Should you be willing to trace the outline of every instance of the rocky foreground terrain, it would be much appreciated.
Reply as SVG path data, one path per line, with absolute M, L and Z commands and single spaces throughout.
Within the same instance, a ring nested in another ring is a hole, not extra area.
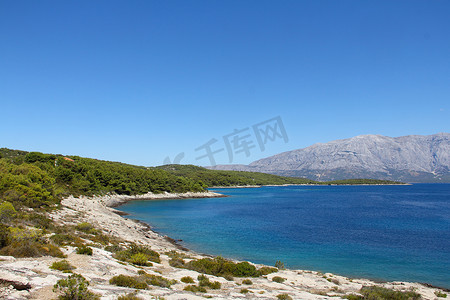
M 66 259 L 75 268 L 72 272 L 83 275 L 90 283 L 89 289 L 104 299 L 114 299 L 132 293 L 142 299 L 202 299 L 206 298 L 221 299 L 291 299 L 338 299 L 352 293 L 357 294 L 363 286 L 379 286 L 404 291 L 414 291 L 426 299 L 437 299 L 436 293 L 447 293 L 442 290 L 417 283 L 397 282 L 377 283 L 364 279 L 352 279 L 335 275 L 303 270 L 283 270 L 256 278 L 251 277 L 245 278 L 234 277 L 234 279 L 205 275 L 213 282 L 220 282 L 220 288 L 196 293 L 184 290 L 189 284 L 181 282 L 181 278 L 188 276 L 192 277 L 197 285 L 200 273 L 183 268 L 174 267 L 169 264 L 169 251 L 175 251 L 187 260 L 209 257 L 178 247 L 168 238 L 154 232 L 145 224 L 121 216 L 120 212 L 110 207 L 135 198 L 128 196 L 107 196 L 105 197 L 79 198 L 69 197 L 62 201 L 63 208 L 51 214 L 51 218 L 60 225 L 74 225 L 87 222 L 93 225 L 104 234 L 116 237 L 124 245 L 131 242 L 149 246 L 160 254 L 161 262 L 148 266 L 140 266 L 118 260 L 100 244 L 90 243 L 93 250 L 92 256 L 76 253 L 75 247 L 67 246 L 63 248 Z M 67 278 L 70 274 L 49 268 L 53 263 L 62 259 L 53 257 L 27 258 L 18 258 L 3 256 L 0 259 L 0 299 L 56 299 L 58 295 L 53 290 L 54 285 L 59 279 Z M 137 289 L 113 285 L 108 282 L 113 276 L 121 275 L 136 276 L 143 273 L 160 276 L 170 280 L 175 280 L 169 288 L 151 285 L 146 289 Z M 222 196 L 214 193 L 181 194 L 179 195 L 170 194 L 156 195 L 149 194 L 139 197 L 140 199 L 165 198 L 216 197 Z M 280 277 L 285 280 L 278 280 L 274 277 Z
M 221 170 L 250 171 L 268 173 L 285 176 L 304 177 L 315 180 L 324 181 L 357 178 L 365 178 L 400 181 L 405 182 L 450 182 L 450 133 L 440 133 L 426 136 L 416 135 L 397 137 L 390 137 L 379 135 L 362 135 L 347 139 L 333 141 L 326 143 L 318 143 L 305 148 L 282 153 L 253 162 L 249 165 L 220 165 L 210 168 Z

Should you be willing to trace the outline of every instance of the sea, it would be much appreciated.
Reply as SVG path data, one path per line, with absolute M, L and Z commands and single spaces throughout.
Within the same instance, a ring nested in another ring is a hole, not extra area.
M 131 201 L 117 208 L 131 217 L 148 223 L 155 231 L 179 241 L 181 245 L 197 252 L 270 265 L 279 260 L 288 268 L 329 272 L 353 278 L 366 278 L 378 281 L 406 281 L 426 283 L 450 289 L 450 184 L 414 184 L 406 185 L 322 186 L 269 186 L 257 188 L 228 188 L 211 190 L 229 196 L 224 198 L 141 201 Z

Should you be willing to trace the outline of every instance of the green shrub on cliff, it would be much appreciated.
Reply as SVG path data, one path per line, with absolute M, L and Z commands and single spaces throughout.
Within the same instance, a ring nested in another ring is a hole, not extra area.
M 345 298 L 352 300 L 370 300 L 374 299 L 378 300 L 378 299 L 382 300 L 386 299 L 387 300 L 417 300 L 422 298 L 421 295 L 413 291 L 399 291 L 392 289 L 385 288 L 376 286 L 363 286 L 359 291 L 361 295 L 357 295 L 353 294 L 345 296 Z
M 87 195 L 113 193 L 129 195 L 142 194 L 149 192 L 159 193 L 166 192 L 202 192 L 206 189 L 202 183 L 185 177 L 181 177 L 159 169 L 136 166 L 115 162 L 104 161 L 74 156 L 66 157 L 60 155 L 46 154 L 35 152 L 16 151 L 3 148 L 0 151 L 2 155 L 0 159 L 0 198 L 13 204 L 15 208 L 19 206 L 36 207 L 47 207 L 58 202 L 62 197 L 70 195 Z
M 183 288 L 184 291 L 187 291 L 195 293 L 199 292 L 201 293 L 205 293 L 208 291 L 203 287 L 202 287 L 194 285 L 189 285 Z
M 80 245 L 82 246 L 77 247 L 76 252 L 78 254 L 92 256 L 93 254 L 93 249 L 91 247 L 84 245 Z
M 143 298 L 136 296 L 136 292 L 132 292 L 134 293 L 131 293 L 124 295 L 118 297 L 117 300 L 144 300 Z
M 272 278 L 272 281 L 279 283 L 283 283 L 286 279 L 279 276 L 276 276 Z
M 145 273 L 140 276 L 147 284 L 156 286 L 168 288 L 172 285 L 177 283 L 177 281 L 175 280 L 170 280 L 161 276 L 157 275 L 153 275 Z
M 151 266 L 152 264 L 148 262 L 148 256 L 142 253 L 135 253 L 137 254 L 133 254 L 129 259 L 129 263 L 130 262 L 133 264 L 141 266 Z
M 253 283 L 250 279 L 246 279 L 242 281 L 242 284 L 248 285 L 252 285 Z
M 278 269 L 273 267 L 261 267 L 259 270 L 260 274 L 263 275 L 267 275 L 273 273 L 278 272 Z
M 0 223 L 7 223 L 12 220 L 15 216 L 17 212 L 14 207 L 10 202 L 6 201 L 2 201 L 1 203 L 0 201 Z
M 111 278 L 109 281 L 110 284 L 124 287 L 128 287 L 138 289 L 147 289 L 148 285 L 145 281 L 138 277 L 134 276 L 119 275 Z
M 169 265 L 173 267 L 180 268 L 184 268 L 185 266 L 185 261 L 183 259 L 179 258 L 174 258 L 169 260 Z
M 178 252 L 174 250 L 173 250 L 163 253 L 173 259 L 179 258 L 183 259 L 187 259 L 192 258 L 187 254 L 182 252 Z
M 60 261 L 55 262 L 50 266 L 50 270 L 51 269 L 57 270 L 65 272 L 70 272 L 76 268 L 70 264 L 67 260 L 62 260 Z
M 185 264 L 185 268 L 193 270 L 202 273 L 218 276 L 226 277 L 230 278 L 230 276 L 241 277 L 256 277 L 261 276 L 261 272 L 253 265 L 247 262 L 234 263 L 221 257 L 217 257 L 213 259 L 209 258 L 204 258 L 191 261 Z
M 75 300 L 73 299 L 82 300 L 97 300 L 101 297 L 88 290 L 89 282 L 82 276 L 78 274 L 74 274 L 65 279 L 61 279 L 54 285 L 53 290 L 54 292 L 59 294 L 58 299 L 63 300 Z
M 93 234 L 97 234 L 98 232 L 94 227 L 93 225 L 87 222 L 83 222 L 78 224 L 75 226 L 75 229 L 86 233 Z
M 13 204 L 15 208 L 23 206 L 35 208 L 48 206 L 57 202 L 57 200 L 54 196 L 54 189 L 55 179 L 46 171 L 41 169 L 36 165 L 24 163 L 19 165 L 12 164 L 5 159 L 0 159 L 0 199 L 2 199 Z
M 288 294 L 285 293 L 277 295 L 277 299 L 282 300 L 292 300 L 292 296 L 291 298 Z
M 69 245 L 73 246 L 77 246 L 77 247 L 83 244 L 83 240 L 78 237 L 78 236 L 71 234 L 62 234 L 59 233 L 52 235 L 50 238 L 51 241 L 58 245 L 63 246 Z
M 47 238 L 43 237 L 41 230 L 29 228 L 25 229 L 17 227 L 10 227 L 2 225 L 3 232 L 0 236 L 0 243 L 2 247 L 0 250 L 0 255 L 5 255 L 17 257 L 38 257 L 47 255 L 57 257 L 64 257 L 64 255 L 59 248 L 49 243 L 48 242 Z
M 181 278 L 181 282 L 186 283 L 194 283 L 194 279 L 192 277 L 188 276 L 185 276 Z
M 285 269 L 284 263 L 279 260 L 277 262 L 276 260 L 275 267 L 276 268 L 281 270 Z
M 131 244 L 126 250 L 118 251 L 112 256 L 119 260 L 132 263 L 135 263 L 131 261 L 134 259 L 134 260 L 139 259 L 139 263 L 144 263 L 144 260 L 158 263 L 161 261 L 159 253 L 150 249 L 149 247 L 135 244 Z
M 443 298 L 447 298 L 447 294 L 443 293 L 440 291 L 435 291 L 435 295 L 438 297 Z
M 148 274 L 144 271 L 140 271 L 138 276 L 131 276 L 121 275 L 115 276 L 109 280 L 110 284 L 121 286 L 134 288 L 139 289 L 144 289 L 148 288 L 148 285 L 151 285 L 168 288 L 178 282 L 175 280 L 170 280 L 161 276 Z
M 212 282 L 204 275 L 199 275 L 197 279 L 198 279 L 198 285 L 202 287 L 208 287 L 212 289 L 220 289 L 221 287 L 221 283 L 217 281 Z
M 58 247 L 54 246 L 54 245 L 41 242 L 31 241 L 26 241 L 22 242 L 13 242 L 7 246 L 0 249 L 0 255 L 13 256 L 18 258 L 23 257 L 32 257 L 51 256 L 55 257 L 64 258 L 65 256 Z

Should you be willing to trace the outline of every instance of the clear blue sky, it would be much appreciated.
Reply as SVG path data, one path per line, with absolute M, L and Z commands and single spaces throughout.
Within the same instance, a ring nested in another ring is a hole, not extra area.
M 129 1 L 0 1 L 0 147 L 91 157 L 143 165 L 160 165 L 167 155 L 172 159 L 180 152 L 186 153 L 181 162 L 209 166 L 208 159 L 194 159 L 203 154 L 194 150 L 212 139 L 218 140 L 211 148 L 225 148 L 216 158 L 217 163 L 229 163 L 223 136 L 248 127 L 247 133 L 252 135 L 252 125 L 280 116 L 290 141 L 279 138 L 267 142 L 263 152 L 254 141 L 250 154 L 234 152 L 233 163 L 246 163 L 281 152 L 305 147 L 312 144 L 364 134 L 380 134 L 390 136 L 417 134 L 426 135 L 450 130 L 450 1 L 439 0 L 365 1 Z

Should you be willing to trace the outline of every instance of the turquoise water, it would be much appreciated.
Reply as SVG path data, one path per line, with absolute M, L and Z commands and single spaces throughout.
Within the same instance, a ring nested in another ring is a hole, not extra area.
M 217 189 L 216 191 L 231 196 L 222 198 L 152 201 L 132 201 L 118 208 L 135 218 L 151 224 L 154 230 L 175 239 L 180 239 L 183 245 L 195 251 L 259 263 L 273 265 L 276 260 L 281 260 L 290 268 L 315 270 L 340 274 L 345 276 L 370 278 L 376 280 L 398 280 L 424 282 L 450 289 L 450 184 L 417 184 L 405 186 L 301 186 L 236 189 Z

